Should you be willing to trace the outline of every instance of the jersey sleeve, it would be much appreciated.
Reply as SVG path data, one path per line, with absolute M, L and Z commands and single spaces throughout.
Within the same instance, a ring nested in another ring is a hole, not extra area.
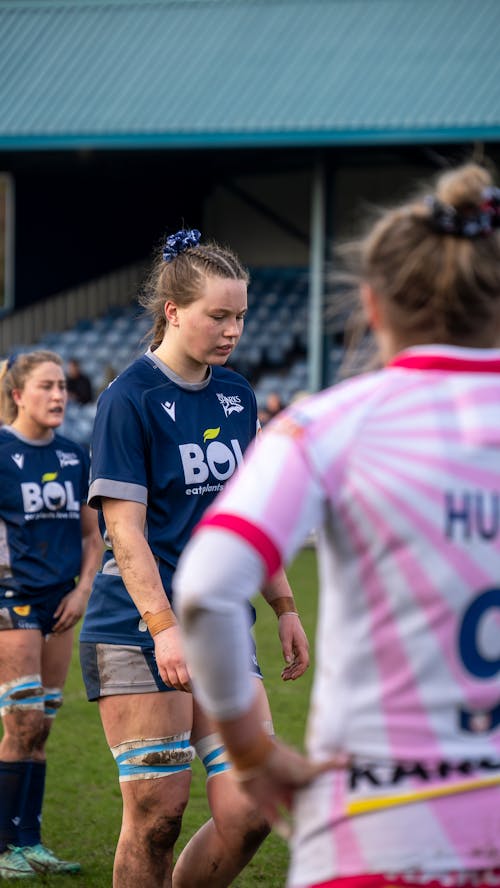
M 95 508 L 100 508 L 102 497 L 132 501 L 146 505 L 148 488 L 145 432 L 139 406 L 125 390 L 115 385 L 105 391 L 99 400 L 94 427 L 91 446 L 91 458 L 90 481 L 88 503 Z

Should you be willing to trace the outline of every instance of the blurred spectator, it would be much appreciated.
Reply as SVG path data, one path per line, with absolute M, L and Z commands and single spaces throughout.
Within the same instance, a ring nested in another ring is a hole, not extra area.
M 282 401 L 280 395 L 276 392 L 270 392 L 267 397 L 266 402 L 266 409 L 269 415 L 269 418 L 272 418 L 278 414 L 283 408 L 285 406 Z
M 67 390 L 69 399 L 80 404 L 85 404 L 91 402 L 93 398 L 92 387 L 89 377 L 83 372 L 79 363 L 75 358 L 69 358 L 67 366 Z
M 261 426 L 263 426 L 278 414 L 285 406 L 282 401 L 280 396 L 277 392 L 271 391 L 266 398 L 265 406 L 259 409 L 258 416 Z
M 290 404 L 294 404 L 301 400 L 310 396 L 310 392 L 309 391 L 304 389 L 305 390 L 299 390 L 293 394 L 293 395 L 290 401 Z

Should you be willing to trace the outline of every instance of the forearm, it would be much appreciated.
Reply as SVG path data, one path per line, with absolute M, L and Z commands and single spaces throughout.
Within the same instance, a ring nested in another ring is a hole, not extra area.
M 113 553 L 128 592 L 141 615 L 148 612 L 154 614 L 170 607 L 161 579 L 157 564 L 144 533 L 146 514 L 145 507 L 140 504 L 124 501 L 103 499 L 103 508 L 107 532 L 113 548 Z
M 231 718 L 217 719 L 217 726 L 229 753 L 238 770 L 247 772 L 259 767 L 273 747 L 273 740 L 263 727 L 257 698 L 254 698 L 242 712 Z
M 262 594 L 278 618 L 278 632 L 286 665 L 281 674 L 283 681 L 294 680 L 303 675 L 309 665 L 309 646 L 307 638 L 299 617 L 293 594 L 284 570 L 280 569 L 262 588 Z
M 184 632 L 184 640 L 187 657 L 193 677 L 196 693 L 203 707 L 216 718 L 234 717 L 248 708 L 256 691 L 249 667 L 251 657 L 248 600 L 257 592 L 263 576 L 263 565 L 255 551 L 242 540 L 223 530 L 207 529 L 196 534 L 181 557 L 174 581 L 175 598 L 180 622 Z M 213 545 L 221 535 L 225 538 L 225 558 L 213 560 Z
M 114 555 L 118 565 L 120 573 L 129 594 L 141 615 L 147 612 L 156 613 L 170 605 L 165 592 L 154 556 L 143 534 L 135 528 L 123 526 L 119 528 L 115 527 L 111 535 Z
M 98 570 L 102 554 L 102 541 L 99 533 L 82 538 L 82 558 L 78 581 L 79 588 L 85 591 L 89 596 L 95 575 Z
M 289 583 L 286 575 L 284 569 L 280 569 L 274 576 L 263 585 L 261 592 L 264 598 L 270 606 L 275 612 L 278 617 L 282 614 L 287 613 L 296 613 L 297 611 L 292 590 Z
M 103 545 L 97 518 L 97 513 L 92 509 L 86 505 L 82 505 L 81 514 L 82 549 L 81 561 L 78 580 L 78 587 L 79 591 L 85 594 L 87 601 L 89 597 L 95 575 L 98 570 L 102 554 Z
M 248 612 L 237 604 L 232 603 L 221 608 L 199 609 L 191 612 L 187 624 L 183 621 L 183 627 L 188 626 L 188 633 L 183 636 L 184 648 L 191 675 L 195 695 L 206 712 L 218 720 L 236 717 L 250 706 L 256 692 L 256 686 L 250 671 L 251 654 Z

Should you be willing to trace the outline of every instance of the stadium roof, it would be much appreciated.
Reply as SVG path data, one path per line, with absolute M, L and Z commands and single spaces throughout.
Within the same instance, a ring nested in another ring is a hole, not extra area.
M 0 149 L 103 147 L 222 147 L 403 144 L 500 140 L 500 0 L 219 0 L 2 0 L 0 7 Z

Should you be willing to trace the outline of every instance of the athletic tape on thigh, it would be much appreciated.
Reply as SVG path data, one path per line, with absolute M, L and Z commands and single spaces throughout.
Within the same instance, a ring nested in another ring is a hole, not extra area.
M 47 718 L 54 719 L 63 702 L 63 698 L 62 689 L 55 687 L 44 689 L 44 699 L 45 717 Z
M 120 782 L 143 779 L 155 779 L 188 770 L 195 756 L 195 750 L 189 743 L 190 732 L 179 734 L 164 738 L 155 738 L 126 741 L 110 748 L 117 764 Z
M 214 775 L 231 769 L 232 765 L 226 749 L 219 734 L 214 733 L 202 738 L 195 744 L 196 753 L 204 765 L 208 779 Z M 264 729 L 268 734 L 273 735 L 274 731 L 272 720 L 264 720 L 263 725 Z
M 207 778 L 228 770 L 232 767 L 228 754 L 219 734 L 213 733 L 199 740 L 195 745 L 196 752 L 205 767 Z
M 35 675 L 22 676 L 0 685 L 0 714 L 3 715 L 13 710 L 20 709 L 30 709 L 43 710 L 44 706 L 44 694 L 40 674 L 33 674 Z

